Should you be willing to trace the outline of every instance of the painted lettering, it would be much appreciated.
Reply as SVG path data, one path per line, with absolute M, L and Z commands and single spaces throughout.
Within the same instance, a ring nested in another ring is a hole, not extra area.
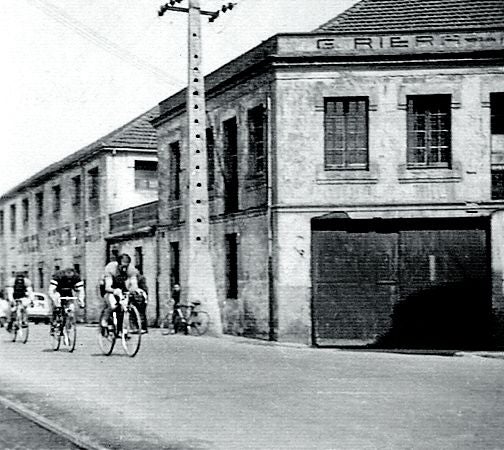
M 354 38 L 354 48 L 357 49 L 362 47 L 366 47 L 370 49 L 374 48 L 373 47 L 372 42 L 372 38 L 368 37 L 364 37 L 366 38 Z
M 409 42 L 408 39 L 399 36 L 395 36 L 390 38 L 390 47 L 392 48 L 396 48 L 400 47 L 402 48 L 407 47 L 409 46 Z
M 446 35 L 442 37 L 442 45 L 454 45 L 458 46 L 460 43 L 460 36 L 455 34 L 453 35 Z
M 420 35 L 415 37 L 415 45 L 419 47 L 424 46 L 434 46 L 434 38 L 433 36 L 425 35 Z
M 318 39 L 317 42 L 317 48 L 320 49 L 334 49 L 336 46 L 335 39 Z

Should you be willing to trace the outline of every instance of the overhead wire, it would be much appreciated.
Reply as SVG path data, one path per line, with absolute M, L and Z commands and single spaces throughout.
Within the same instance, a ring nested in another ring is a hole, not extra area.
M 102 35 L 72 16 L 62 9 L 53 4 L 47 0 L 27 0 L 32 4 L 50 18 L 70 29 L 82 37 L 121 60 L 141 70 L 146 71 L 161 81 L 166 82 L 178 87 L 182 84 L 185 84 L 185 81 L 174 76 L 146 61 L 135 54 Z

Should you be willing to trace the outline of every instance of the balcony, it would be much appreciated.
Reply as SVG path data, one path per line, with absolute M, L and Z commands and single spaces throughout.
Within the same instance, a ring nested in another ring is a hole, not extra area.
M 113 234 L 129 232 L 135 231 L 150 226 L 156 225 L 158 220 L 158 201 L 145 204 L 114 213 L 109 215 L 110 223 L 110 233 Z

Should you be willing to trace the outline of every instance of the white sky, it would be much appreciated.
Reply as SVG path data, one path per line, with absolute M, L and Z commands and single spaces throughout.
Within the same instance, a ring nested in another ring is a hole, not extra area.
M 144 112 L 185 85 L 187 14 L 168 12 L 160 19 L 157 14 L 158 8 L 169 0 L 0 0 L 0 53 L 4 62 L 0 75 L 0 194 L 52 163 L 85 146 Z M 204 31 L 203 66 L 207 73 L 245 52 L 276 33 L 310 31 L 354 4 L 357 0 L 234 0 L 238 5 L 211 25 L 203 17 Z M 202 9 L 215 10 L 229 0 L 201 0 Z M 178 6 L 188 5 L 186 0 Z

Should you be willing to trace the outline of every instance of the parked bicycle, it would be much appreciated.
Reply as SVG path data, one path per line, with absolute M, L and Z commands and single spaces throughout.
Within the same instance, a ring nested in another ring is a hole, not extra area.
M 50 332 L 51 341 L 53 350 L 55 351 L 59 350 L 62 340 L 64 345 L 68 347 L 69 352 L 75 351 L 77 333 L 75 313 L 73 306 L 78 298 L 74 297 L 60 297 L 61 305 L 60 312 L 56 317 L 54 323 L 51 325 Z
M 140 349 L 142 332 L 140 315 L 135 305 L 130 302 L 131 298 L 130 292 L 125 292 L 122 297 L 117 307 L 110 314 L 108 326 L 104 327 L 100 324 L 98 328 L 98 343 L 103 354 L 108 356 L 112 353 L 117 339 L 121 339 L 122 345 L 124 350 L 130 357 L 134 357 Z M 118 325 L 120 321 L 122 315 L 122 325 L 120 330 Z
M 26 308 L 23 304 L 23 299 L 15 299 L 15 306 L 16 312 L 14 321 L 10 330 L 12 337 L 12 342 L 16 341 L 19 334 L 20 342 L 25 343 L 28 341 L 29 333 L 28 317 L 27 313 Z
M 209 314 L 205 311 L 200 309 L 201 302 L 195 301 L 187 305 L 183 305 L 179 304 L 175 307 L 170 300 L 170 309 L 161 322 L 162 328 L 166 330 L 162 334 L 175 334 L 182 331 L 184 334 L 201 335 L 205 334 L 207 331 L 209 326 L 210 320 Z

